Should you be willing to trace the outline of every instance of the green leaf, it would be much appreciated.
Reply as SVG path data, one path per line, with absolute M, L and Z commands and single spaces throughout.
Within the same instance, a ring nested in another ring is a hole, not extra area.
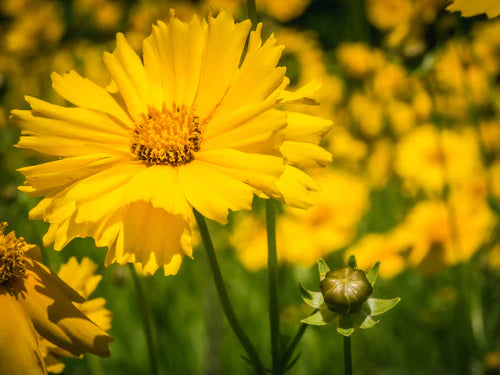
M 342 335 L 347 337 L 351 336 L 354 331 L 354 328 L 350 328 L 346 329 L 339 327 L 337 327 L 337 332 Z
M 352 269 L 357 269 L 357 264 L 356 260 L 355 255 L 351 255 L 348 259 L 347 263 L 349 267 L 354 268 Z
M 331 321 L 335 318 L 335 313 L 332 312 L 326 309 L 320 309 L 312 314 L 306 318 L 301 320 L 301 322 L 306 324 L 320 326 L 328 324 Z
M 376 263 L 366 274 L 366 276 L 372 287 L 374 287 L 375 284 L 377 279 L 379 267 L 380 267 L 380 262 L 376 262 Z
M 320 258 L 318 262 L 319 276 L 320 274 L 320 281 L 321 281 L 325 278 L 326 274 L 330 271 L 330 269 L 324 260 Z
M 379 321 L 378 320 L 374 320 L 370 315 L 368 315 L 364 317 L 364 318 L 360 324 L 359 323 L 359 328 L 364 329 L 368 329 L 373 327 L 379 323 Z
M 394 307 L 400 302 L 401 298 L 397 297 L 396 298 L 390 299 L 384 299 L 370 298 L 366 301 L 369 307 L 371 312 L 370 315 L 373 316 L 377 316 L 382 314 L 388 311 Z
M 299 284 L 302 298 L 306 304 L 314 308 L 319 308 L 324 302 L 323 296 L 321 292 L 316 292 L 305 289 L 302 284 Z

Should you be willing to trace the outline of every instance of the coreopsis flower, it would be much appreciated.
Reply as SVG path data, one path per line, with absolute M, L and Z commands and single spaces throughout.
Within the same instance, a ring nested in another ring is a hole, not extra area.
M 40 255 L 37 246 L 26 243 L 22 237 L 17 238 L 14 232 L 4 233 L 7 223 L 3 222 L 0 226 L 0 373 L 10 375 L 45 374 L 47 370 L 38 341 L 38 335 L 65 351 L 77 356 L 87 352 L 103 356 L 109 356 L 108 344 L 113 340 L 83 314 L 73 303 L 82 303 L 85 299 L 38 261 Z
M 468 0 L 454 0 L 446 9 L 451 12 L 459 11 L 463 17 L 469 17 L 485 13 L 490 19 L 499 15 L 500 15 L 500 4 L 498 1 L 486 0 L 480 0 L 472 2 Z
M 87 299 L 94 292 L 102 278 L 102 275 L 94 275 L 98 266 L 88 258 L 83 258 L 80 263 L 75 257 L 71 257 L 66 263 L 61 266 L 58 275 L 64 282 L 86 299 L 81 303 L 74 303 L 76 307 L 103 330 L 108 331 L 111 327 L 111 312 L 105 308 L 106 302 L 104 298 Z M 61 360 L 62 357 L 72 357 L 71 353 L 64 350 L 46 340 L 42 337 L 39 338 L 40 349 L 49 372 L 54 373 L 61 373 L 64 369 L 64 364 Z
M 61 249 L 75 237 L 93 237 L 98 247 L 109 247 L 105 264 L 134 262 L 141 266 L 144 273 L 153 273 L 163 264 L 164 274 L 176 274 L 185 255 L 192 256 L 191 236 L 194 221 L 192 211 L 193 207 L 205 217 L 226 224 L 228 210 L 250 209 L 254 193 L 260 196 L 276 198 L 303 208 L 310 206 L 308 195 L 315 187 L 311 178 L 298 167 L 325 165 L 331 155 L 317 145 L 321 137 L 331 126 L 331 122 L 314 116 L 279 110 L 283 104 L 307 102 L 319 85 L 313 83 L 293 92 L 285 90 L 289 82 L 285 75 L 285 67 L 276 67 L 283 49 L 272 35 L 264 43 L 261 38 L 262 23 L 250 35 L 244 59 L 242 55 L 251 26 L 249 19 L 236 24 L 230 15 L 221 10 L 217 16 L 201 22 L 195 15 L 190 23 L 180 22 L 172 12 L 169 24 L 158 22 L 143 45 L 143 60 L 133 51 L 122 34 L 117 34 L 117 46 L 114 53 L 104 53 L 104 61 L 118 91 L 112 93 L 72 71 L 63 75 L 52 74 L 53 88 L 76 107 L 61 107 L 27 96 L 32 109 L 28 111 L 12 111 L 23 131 L 18 145 L 61 158 L 53 162 L 19 169 L 26 177 L 26 184 L 19 189 L 44 198 L 29 214 L 32 219 L 43 219 L 51 224 L 44 238 L 44 245 L 54 244 L 54 249 Z

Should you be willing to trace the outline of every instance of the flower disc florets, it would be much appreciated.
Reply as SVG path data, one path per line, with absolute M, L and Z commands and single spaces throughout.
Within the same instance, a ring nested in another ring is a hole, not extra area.
M 4 231 L 8 224 L 4 222 L 0 224 L 0 285 L 5 285 L 11 281 L 12 279 L 24 276 L 26 269 L 24 258 L 24 252 L 34 247 L 26 243 L 22 237 L 16 238 L 14 231 L 4 236 Z
M 165 165 L 176 166 L 188 163 L 194 159 L 194 153 L 200 150 L 204 122 L 190 110 L 188 110 L 185 106 L 179 107 L 174 103 L 171 111 L 164 103 L 161 111 L 155 108 L 149 107 L 147 114 L 142 114 L 142 118 L 136 122 L 132 137 L 131 151 L 135 154 L 147 165 Z

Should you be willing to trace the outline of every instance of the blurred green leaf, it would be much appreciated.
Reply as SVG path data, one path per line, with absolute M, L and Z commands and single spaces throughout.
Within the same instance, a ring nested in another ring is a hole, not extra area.
M 348 266 L 354 269 L 357 269 L 357 262 L 355 256 L 356 255 L 351 255 L 348 259 L 348 263 L 347 261 Z

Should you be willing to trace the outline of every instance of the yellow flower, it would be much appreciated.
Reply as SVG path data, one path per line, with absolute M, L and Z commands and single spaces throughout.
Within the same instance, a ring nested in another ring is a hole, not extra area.
M 422 271 L 432 273 L 437 271 L 446 265 L 450 265 L 469 260 L 482 243 L 488 238 L 495 223 L 495 218 L 485 201 L 479 202 L 473 197 L 462 194 L 453 194 L 448 205 L 439 200 L 431 200 L 420 202 L 413 208 L 399 228 L 409 238 L 410 248 L 409 262 L 413 265 L 419 267 Z
M 379 261 L 381 262 L 379 272 L 380 276 L 384 278 L 391 278 L 403 271 L 406 265 L 404 253 L 408 246 L 408 242 L 404 235 L 401 231 L 394 231 L 387 234 L 382 234 L 374 233 L 366 235 L 362 238 L 353 246 L 348 249 L 345 254 L 346 259 L 355 254 L 359 269 L 367 269 L 373 267 L 374 264 Z
M 384 124 L 384 114 L 382 105 L 379 101 L 372 97 L 359 92 L 357 92 L 351 96 L 349 104 L 349 109 L 354 120 L 358 123 L 361 130 L 365 135 L 372 137 L 378 135 L 381 131 Z
M 394 146 L 390 140 L 386 138 L 379 139 L 373 144 L 373 148 L 366 165 L 367 174 L 371 185 L 377 188 L 381 188 L 386 185 L 392 173 L 393 169 Z
M 355 43 L 343 43 L 337 48 L 336 53 L 338 59 L 342 66 L 346 71 L 347 74 L 356 78 L 361 78 L 379 68 L 384 63 L 384 55 L 378 50 L 370 48 L 367 44 L 359 42 Z
M 256 3 L 258 9 L 265 9 L 266 12 L 271 15 L 278 20 L 283 22 L 287 22 L 297 17 L 302 14 L 312 0 L 257 0 Z
M 406 180 L 409 188 L 420 187 L 430 193 L 439 193 L 446 184 L 457 185 L 482 172 L 481 161 L 476 137 L 474 131 L 467 128 L 460 132 L 445 130 L 441 132 L 432 125 L 428 124 L 416 128 L 401 139 L 397 146 L 395 165 L 396 172 Z
M 463 17 L 469 17 L 485 13 L 490 18 L 500 15 L 500 4 L 498 1 L 490 0 L 479 0 L 475 1 L 465 0 L 454 0 L 446 9 L 451 12 L 459 11 Z
M 94 274 L 98 266 L 92 262 L 89 258 L 83 258 L 80 264 L 75 257 L 71 257 L 66 263 L 61 266 L 58 275 L 64 282 L 85 298 L 85 302 L 81 303 L 73 303 L 82 313 L 103 330 L 108 331 L 111 327 L 111 312 L 104 307 L 106 302 L 103 298 L 99 298 L 88 300 L 89 296 L 93 293 L 103 276 Z M 69 352 L 65 351 L 39 336 L 40 348 L 47 366 L 47 370 L 52 373 L 60 373 L 64 370 L 64 365 L 61 361 L 61 357 L 73 356 Z
M 117 46 L 114 53 L 104 53 L 104 62 L 116 85 L 117 92 L 112 94 L 73 71 L 63 75 L 52 74 L 54 90 L 77 107 L 61 107 L 27 96 L 32 110 L 11 112 L 19 121 L 22 133 L 18 146 L 60 157 L 57 161 L 19 169 L 27 178 L 21 190 L 45 198 L 29 213 L 32 219 L 43 219 L 51 224 L 44 238 L 44 245 L 52 244 L 59 250 L 75 237 L 93 237 L 98 247 L 109 247 L 105 264 L 134 262 L 141 265 L 144 273 L 153 274 L 162 264 L 165 275 L 177 273 L 184 255 L 192 256 L 191 235 L 194 221 L 192 209 L 219 223 L 226 223 L 228 210 L 250 209 L 254 194 L 280 199 L 303 208 L 310 206 L 308 195 L 314 188 L 312 179 L 296 167 L 325 164 L 331 156 L 317 144 L 332 122 L 309 115 L 279 110 L 286 103 L 309 102 L 318 85 L 313 83 L 293 92 L 285 90 L 288 83 L 284 67 L 276 67 L 283 49 L 272 35 L 264 43 L 261 38 L 262 23 L 251 33 L 244 61 L 240 62 L 251 25 L 249 20 L 236 24 L 231 16 L 222 11 L 207 22 L 194 17 L 190 23 L 181 22 L 172 14 L 168 25 L 159 22 L 144 43 L 143 62 L 131 48 L 122 34 L 117 34 Z M 279 179 L 286 169 L 286 177 Z
M 22 237 L 17 239 L 14 232 L 3 234 L 8 223 L 1 223 L 0 229 L 0 373 L 9 375 L 46 374 L 46 367 L 38 342 L 38 334 L 63 350 L 75 355 L 88 352 L 102 356 L 109 356 L 108 344 L 113 340 L 109 336 L 86 317 L 73 303 L 80 303 L 85 300 L 75 291 L 38 261 L 40 256 L 38 247 L 26 243 Z

